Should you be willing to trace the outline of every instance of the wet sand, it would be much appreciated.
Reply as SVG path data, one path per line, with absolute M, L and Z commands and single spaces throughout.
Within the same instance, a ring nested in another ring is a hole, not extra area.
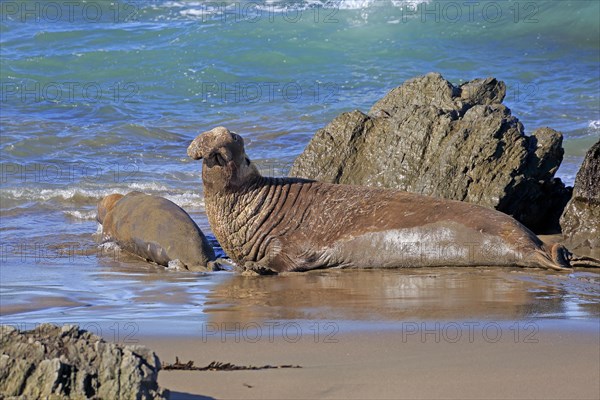
M 214 361 L 253 366 L 291 364 L 299 365 L 303 368 L 228 372 L 160 371 L 158 383 L 174 392 L 173 399 L 269 399 L 358 398 L 521 399 L 600 399 L 600 275 L 596 269 L 578 269 L 569 273 L 517 268 L 432 268 L 381 270 L 329 270 L 273 276 L 243 276 L 229 273 L 203 274 L 169 273 L 157 268 L 140 270 L 109 265 L 106 269 L 90 270 L 85 280 L 76 275 L 72 278 L 89 284 L 74 290 L 58 286 L 25 293 L 22 286 L 5 286 L 0 305 L 0 322 L 31 329 L 36 322 L 76 323 L 114 343 L 146 345 L 155 351 L 164 363 L 193 361 L 199 367 Z M 50 292 L 64 295 L 47 296 Z
M 176 355 L 183 361 L 193 360 L 197 366 L 204 366 L 215 360 L 241 365 L 298 364 L 302 369 L 274 369 L 254 371 L 214 372 L 186 371 L 160 371 L 158 384 L 171 390 L 173 399 L 450 399 L 596 399 L 600 397 L 600 346 L 598 332 L 588 325 L 584 327 L 575 324 L 560 330 L 543 328 L 536 332 L 529 326 L 519 336 L 507 326 L 503 326 L 502 334 L 497 339 L 495 331 L 488 326 L 486 337 L 483 328 L 486 323 L 482 322 L 481 329 L 475 327 L 471 338 L 466 326 L 459 340 L 453 326 L 432 324 L 426 329 L 405 329 L 335 334 L 328 343 L 325 336 L 315 338 L 311 333 L 294 343 L 277 333 L 271 341 L 266 335 L 253 344 L 243 337 L 238 343 L 232 335 L 224 339 L 182 338 L 146 338 L 140 342 L 155 350 L 163 362 L 174 362 Z M 436 341 L 436 329 L 440 337 Z
M 185 335 L 195 334 L 202 325 L 208 323 L 259 323 L 263 321 L 316 320 L 383 322 L 418 320 L 486 319 L 519 320 L 546 318 L 600 318 L 600 275 L 596 269 L 578 269 L 570 273 L 516 268 L 431 268 L 372 270 L 327 270 L 276 276 L 243 276 L 231 273 L 202 274 L 165 272 L 163 268 L 147 268 L 141 271 L 133 267 L 119 269 L 108 266 L 105 270 L 93 269 L 74 275 L 56 273 L 58 284 L 27 288 L 24 284 L 3 284 L 1 289 L 0 314 L 3 323 L 40 323 L 44 322 L 111 325 L 116 322 L 139 324 L 141 334 L 148 335 L 172 334 Z
M 301 365 L 302 369 L 277 369 L 225 372 L 161 371 L 158 383 L 174 392 L 173 399 L 440 399 L 600 399 L 600 337 L 599 274 L 592 270 L 579 270 L 571 275 L 535 270 L 491 268 L 443 268 L 394 271 L 323 271 L 274 277 L 255 277 L 233 276 L 211 290 L 204 308 L 209 320 L 196 326 L 195 335 L 182 337 L 144 337 L 139 342 L 154 348 L 163 362 L 174 363 L 176 355 L 183 363 L 191 360 L 199 367 L 214 361 L 227 362 L 239 365 Z
M 9 315 L 25 313 L 35 311 L 46 310 L 56 308 L 78 307 L 83 305 L 68 298 L 62 297 L 40 296 L 33 298 L 21 299 L 17 302 L 10 304 L 0 306 L 0 317 L 11 316 Z
M 251 277 L 236 275 L 211 289 L 203 308 L 211 323 L 251 323 L 271 320 L 399 321 L 414 320 L 490 319 L 513 320 L 536 318 L 600 318 L 600 275 L 596 269 L 580 269 L 573 273 L 559 273 L 541 270 L 514 268 L 417 268 L 384 270 L 327 270 L 268 277 L 259 276 Z

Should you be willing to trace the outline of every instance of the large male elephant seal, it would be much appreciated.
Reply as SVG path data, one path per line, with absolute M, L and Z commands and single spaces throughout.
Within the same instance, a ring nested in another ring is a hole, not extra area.
M 547 246 L 532 232 L 510 216 L 497 211 L 472 204 L 429 197 L 400 191 L 360 186 L 329 184 L 305 179 L 263 177 L 245 154 L 243 138 L 223 127 L 217 127 L 196 137 L 188 148 L 188 155 L 194 159 L 203 159 L 202 177 L 207 215 L 212 229 L 226 253 L 241 266 L 260 272 L 302 271 L 330 267 L 362 267 L 366 268 L 436 266 L 511 266 L 534 267 L 561 270 L 570 267 L 568 251 L 561 245 Z
M 200 229 L 186 212 L 174 203 L 164 198 L 139 192 L 132 192 L 126 195 L 116 194 L 107 196 L 98 203 L 97 221 L 102 224 L 103 240 L 115 241 L 120 247 L 145 259 L 167 267 L 169 262 L 178 260 L 188 269 L 192 271 L 204 271 L 214 268 L 215 252 Z

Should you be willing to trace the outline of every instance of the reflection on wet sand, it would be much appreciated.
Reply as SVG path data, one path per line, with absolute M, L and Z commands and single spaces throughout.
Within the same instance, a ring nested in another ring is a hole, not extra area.
M 0 303 L 0 317 L 10 316 L 10 315 L 28 312 L 42 308 L 45 309 L 50 309 L 60 307 L 80 307 L 86 304 L 71 300 L 69 297 L 53 296 L 32 296 L 28 294 L 13 299 L 14 303 L 5 305 Z
M 169 271 L 127 254 L 119 254 L 114 257 L 90 255 L 99 259 L 89 265 L 57 264 L 25 264 L 10 270 L 12 283 L 6 284 L 4 278 L 0 287 L 0 318 L 2 323 L 34 323 L 43 322 L 89 324 L 104 324 L 101 328 L 110 330 L 115 321 L 124 326 L 132 322 L 147 332 L 175 331 L 186 334 L 199 332 L 206 323 L 246 323 L 261 324 L 265 322 L 299 320 L 346 321 L 357 327 L 367 327 L 370 323 L 427 320 L 460 320 L 552 318 L 600 319 L 600 275 L 597 270 L 578 270 L 569 274 L 527 269 L 493 268 L 431 268 L 384 270 L 327 270 L 284 275 L 247 277 L 229 272 L 207 274 Z M 2 268 L 0 274 L 3 278 L 8 270 Z
M 517 319 L 541 317 L 576 318 L 580 317 L 597 318 L 600 314 L 600 274 L 582 271 L 567 275 L 535 270 L 512 270 L 501 268 L 478 269 L 470 268 L 437 268 L 432 269 L 380 270 L 333 270 L 268 277 L 233 276 L 211 290 L 204 308 L 211 322 L 221 323 L 225 322 L 256 323 L 273 320 L 333 320 L 393 321 L 434 319 L 438 320 L 459 319 Z

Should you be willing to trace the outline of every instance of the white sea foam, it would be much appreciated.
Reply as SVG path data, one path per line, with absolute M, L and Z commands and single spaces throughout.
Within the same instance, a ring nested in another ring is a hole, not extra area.
M 257 2 L 250 2 L 246 4 L 235 2 L 203 2 L 193 1 L 189 2 L 175 1 L 167 1 L 159 7 L 166 8 L 176 9 L 181 16 L 194 19 L 211 17 L 226 13 L 242 12 L 244 14 L 261 13 L 268 12 L 271 18 L 273 14 L 305 11 L 319 8 L 326 9 L 349 10 L 367 10 L 374 7 L 390 6 L 403 9 L 415 9 L 419 4 L 428 3 L 432 0 L 307 0 L 292 3 L 280 0 L 267 0 L 263 3 Z M 246 15 L 247 17 L 255 19 L 256 16 Z
M 159 184 L 155 182 L 149 182 L 139 183 L 135 182 L 137 183 L 132 183 L 128 185 L 128 188 L 132 190 L 137 190 L 143 192 L 163 192 L 170 191 L 168 190 L 170 189 L 163 185 Z
M 116 193 L 120 193 L 125 194 L 132 191 L 139 191 L 144 193 L 158 195 L 166 198 L 183 208 L 190 207 L 204 207 L 204 199 L 201 193 L 196 190 L 184 191 L 171 189 L 163 185 L 152 183 L 140 184 L 136 183 L 128 186 L 107 188 L 89 189 L 76 188 L 56 189 L 14 188 L 4 189 L 0 190 L 0 195 L 3 199 L 12 200 L 16 200 L 19 202 L 45 202 L 51 200 L 88 204 L 92 205 L 108 195 Z M 93 216 L 86 212 L 76 211 L 65 211 L 65 214 L 71 217 L 79 219 L 95 219 L 95 210 Z
M 56 189 L 21 188 L 11 188 L 9 189 L 2 189 L 0 192 L 2 196 L 11 199 L 15 199 L 29 201 L 47 201 L 53 199 L 74 200 L 78 198 L 88 198 L 99 199 L 107 195 L 115 192 L 115 190 L 109 189 L 82 189 L 78 188 Z
M 121 249 L 119 245 L 115 242 L 109 241 L 98 245 L 98 249 L 104 251 L 108 252 L 109 251 L 120 251 Z
M 166 194 L 162 196 L 173 202 L 184 209 L 188 208 L 192 208 L 199 207 L 204 209 L 205 205 L 203 196 L 197 193 L 183 193 L 181 194 Z
M 73 210 L 69 210 L 67 211 L 63 211 L 63 213 L 67 216 L 75 219 L 86 220 L 95 220 L 96 218 L 96 214 L 97 214 L 96 210 L 86 211 Z
M 205 2 L 199 1 L 182 2 L 180 1 L 168 1 L 162 4 L 162 6 L 166 8 L 179 8 L 192 7 L 196 7 L 205 6 L 205 5 L 210 2 L 203 1 Z
M 181 10 L 180 13 L 183 17 L 184 16 L 201 17 L 206 15 L 207 13 L 207 11 L 206 10 L 198 9 L 187 9 L 185 10 Z

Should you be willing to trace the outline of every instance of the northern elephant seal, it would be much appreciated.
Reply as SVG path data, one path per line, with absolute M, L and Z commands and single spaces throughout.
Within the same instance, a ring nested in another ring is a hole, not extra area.
M 98 203 L 97 210 L 96 220 L 102 225 L 104 220 L 106 215 L 109 211 L 113 209 L 116 203 L 125 196 L 121 194 L 115 193 L 116 194 L 107 195 Z M 135 191 L 131 193 L 136 193 Z
M 116 242 L 120 247 L 145 259 L 167 267 L 169 262 L 178 260 L 188 269 L 192 271 L 204 271 L 214 268 L 215 252 L 200 229 L 186 212 L 174 203 L 164 198 L 139 192 L 132 192 L 126 195 L 116 194 L 107 196 L 98 203 L 97 221 L 102 224 L 103 240 L 111 240 Z
M 501 212 L 468 203 L 435 198 L 399 191 L 361 186 L 330 184 L 305 179 L 263 177 L 245 153 L 243 138 L 223 127 L 217 127 L 196 137 L 188 148 L 188 155 L 194 159 L 203 159 L 202 177 L 207 215 L 212 229 L 226 253 L 241 266 L 260 272 L 302 271 L 330 267 L 362 267 L 366 268 L 436 266 L 509 266 L 536 267 L 559 270 L 569 267 L 569 252 L 561 245 L 547 246 L 532 232 L 513 218 Z

